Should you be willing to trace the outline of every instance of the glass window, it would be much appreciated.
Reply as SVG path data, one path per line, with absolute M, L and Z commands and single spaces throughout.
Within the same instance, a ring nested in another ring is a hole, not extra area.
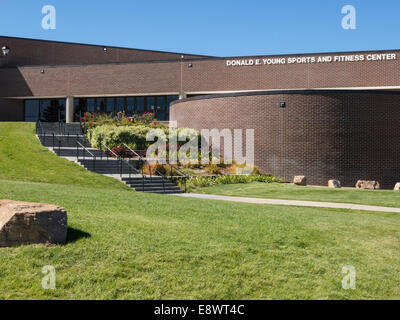
M 39 114 L 39 100 L 26 100 L 25 103 L 25 121 L 30 122 L 35 122 L 38 120 Z
M 104 98 L 97 98 L 96 108 L 96 112 L 99 113 L 103 113 L 105 109 L 105 103 Z
M 87 99 L 87 112 L 94 113 L 95 111 L 95 99 L 91 98 L 89 99 Z
M 66 113 L 66 100 L 64 99 L 58 99 L 57 102 L 58 105 L 60 110 L 60 120 L 65 122 L 66 118 L 65 111 Z
M 79 99 L 74 99 L 74 118 L 75 122 L 79 122 L 85 114 L 85 113 L 87 110 L 87 99 L 83 98 L 77 98 Z
M 116 98 L 116 112 L 119 112 L 124 111 L 125 103 L 124 103 L 125 101 L 124 100 L 126 99 L 122 98 Z
M 53 113 L 52 115 L 51 104 L 51 100 L 45 99 L 47 100 L 40 100 L 40 105 L 39 103 L 40 109 L 40 119 L 41 121 L 52 122 L 57 122 L 58 120 L 58 115 L 56 112 L 55 118 L 54 115 Z
M 61 99 L 53 99 L 49 100 L 45 99 L 47 100 L 40 100 L 40 119 L 43 121 L 49 122 L 53 122 L 64 121 L 65 119 L 65 100 Z
M 162 121 L 166 120 L 166 114 L 165 116 L 166 110 L 166 97 L 164 96 L 161 96 L 157 97 L 157 108 L 156 117 L 157 119 Z
M 112 98 L 107 98 L 106 111 L 106 113 L 109 115 L 110 114 L 114 115 L 114 100 L 116 99 Z
M 77 110 L 79 109 L 80 100 L 82 99 L 76 98 L 74 100 L 74 113 L 78 111 Z
M 79 122 L 82 117 L 84 117 L 85 112 L 87 112 L 87 99 L 84 98 L 74 99 L 75 108 L 74 113 L 74 118 L 76 122 Z
M 134 111 L 134 99 L 133 97 L 130 97 L 126 98 L 126 110 L 127 116 L 132 116 Z
M 136 100 L 136 113 L 141 115 L 142 113 L 143 115 L 144 109 L 144 97 L 137 97 Z
M 146 110 L 148 112 L 153 112 L 157 111 L 155 109 L 155 98 L 153 97 L 147 97 L 147 101 Z

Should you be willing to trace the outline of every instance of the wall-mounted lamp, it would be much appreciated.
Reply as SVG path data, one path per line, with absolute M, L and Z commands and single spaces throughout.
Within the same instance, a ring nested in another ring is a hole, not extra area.
M 107 48 L 105 46 L 103 49 L 104 52 L 107 52 Z
M 2 52 L 4 57 L 8 55 L 10 51 L 10 48 L 7 46 L 3 46 L 2 48 Z
M 286 103 L 285 102 L 281 102 L 280 105 L 281 108 L 285 108 L 286 107 Z
M 42 68 L 40 71 L 41 74 L 44 74 L 45 72 L 44 68 L 43 70 Z
M 191 64 L 190 62 L 188 65 L 189 68 L 192 68 L 193 66 L 192 62 Z

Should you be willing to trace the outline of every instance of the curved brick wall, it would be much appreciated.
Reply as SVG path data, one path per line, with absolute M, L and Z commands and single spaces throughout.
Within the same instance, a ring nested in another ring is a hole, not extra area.
M 358 179 L 379 180 L 384 188 L 393 188 L 396 182 L 400 182 L 400 93 L 372 91 L 304 91 L 295 91 L 263 92 L 231 95 L 211 96 L 181 100 L 171 106 L 171 121 L 177 121 L 179 127 L 230 129 L 255 129 L 255 163 L 263 172 L 282 177 L 287 181 L 292 181 L 294 175 L 307 175 L 309 184 L 326 185 L 329 179 L 338 179 L 346 186 L 354 186 Z M 286 102 L 286 108 L 279 107 L 281 102 Z

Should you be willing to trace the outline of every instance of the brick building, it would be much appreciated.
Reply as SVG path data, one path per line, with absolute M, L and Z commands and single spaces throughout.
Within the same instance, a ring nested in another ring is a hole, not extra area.
M 379 180 L 385 187 L 392 187 L 400 178 L 400 134 L 398 128 L 400 121 L 400 63 L 398 50 L 380 51 L 222 58 L 185 54 L 4 37 L 0 37 L 0 116 L 0 121 L 77 121 L 84 111 L 114 113 L 124 110 L 127 114 L 155 112 L 160 120 L 175 120 L 179 125 L 196 128 L 237 129 L 255 129 L 255 162 L 262 170 L 289 180 L 296 174 L 308 175 L 310 183 L 325 185 L 330 178 L 342 180 L 345 186 L 353 186 L 358 178 Z

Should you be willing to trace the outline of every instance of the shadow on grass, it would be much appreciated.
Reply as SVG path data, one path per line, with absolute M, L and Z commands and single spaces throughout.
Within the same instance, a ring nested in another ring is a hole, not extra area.
M 80 230 L 69 227 L 68 226 L 67 243 L 74 243 L 80 240 L 81 239 L 90 238 L 91 236 L 91 234 Z

